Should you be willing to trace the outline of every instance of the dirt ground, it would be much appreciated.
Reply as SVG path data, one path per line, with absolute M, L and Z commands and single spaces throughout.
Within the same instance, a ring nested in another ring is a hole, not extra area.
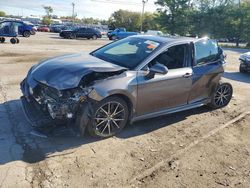
M 0 187 L 22 187 L 26 188 L 33 187 L 159 187 L 182 188 L 225 187 L 250 188 L 250 74 L 242 74 L 238 72 L 239 65 L 238 61 L 239 55 L 245 50 L 225 49 L 227 56 L 227 64 L 224 79 L 231 83 L 234 89 L 233 99 L 228 106 L 222 109 L 214 110 L 205 107 L 143 121 L 138 122 L 125 128 L 123 132 L 116 136 L 108 139 L 100 140 L 92 138 L 87 135 L 83 138 L 73 136 L 68 128 L 62 128 L 54 131 L 54 135 L 47 138 L 38 137 L 31 134 L 32 130 L 22 111 L 20 100 L 21 93 L 19 87 L 19 83 L 26 75 L 30 67 L 42 59 L 67 53 L 88 52 L 109 42 L 104 39 L 94 40 L 73 40 L 59 39 L 58 34 L 46 33 L 39 33 L 29 38 L 20 38 L 21 43 L 17 45 L 11 45 L 10 43 L 0 44 L 0 173 Z

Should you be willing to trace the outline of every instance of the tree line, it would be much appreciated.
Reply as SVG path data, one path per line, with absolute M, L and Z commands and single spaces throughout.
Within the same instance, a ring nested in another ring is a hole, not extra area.
M 248 0 L 226 0 L 157 0 L 156 3 L 159 7 L 156 13 L 145 13 L 143 25 L 143 30 L 146 31 L 149 29 L 161 30 L 172 35 L 206 36 L 213 38 L 219 39 L 223 38 L 238 43 L 243 40 L 249 42 L 250 40 L 250 1 Z M 113 13 L 109 20 L 110 27 L 125 27 L 130 30 L 139 31 L 140 27 L 140 13 L 133 12 L 122 10 L 120 10 Z
M 161 30 L 166 33 L 173 35 L 206 36 L 218 39 L 225 39 L 236 42 L 237 46 L 242 41 L 250 42 L 250 0 L 158 0 L 154 3 L 160 7 L 153 13 L 146 12 L 144 15 L 142 31 L 153 30 Z M 74 22 L 88 24 L 102 24 L 109 25 L 110 30 L 119 27 L 124 27 L 128 30 L 133 31 L 139 31 L 141 24 L 141 13 L 124 10 L 118 10 L 113 13 L 108 20 L 103 20 L 91 18 L 82 18 L 84 19 L 73 18 L 69 16 L 64 18 L 72 19 Z M 53 8 L 49 6 L 43 6 L 46 14 L 43 19 L 44 24 L 51 24 L 51 16 L 53 12 Z M 0 16 L 5 16 L 6 14 L 2 11 L 0 11 Z

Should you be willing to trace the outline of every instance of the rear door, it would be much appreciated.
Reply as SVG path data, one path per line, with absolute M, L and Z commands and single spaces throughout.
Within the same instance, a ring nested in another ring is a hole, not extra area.
M 85 37 L 88 38 L 92 38 L 94 34 L 94 33 L 93 29 L 89 28 L 86 29 L 86 33 Z
M 76 31 L 76 36 L 82 38 L 84 38 L 86 34 L 86 28 L 79 28 L 77 32 Z
M 193 70 L 192 83 L 192 87 L 189 98 L 189 103 L 191 103 L 203 101 L 208 99 L 211 95 L 213 91 L 220 79 L 224 71 L 223 66 L 223 60 L 220 55 L 218 45 L 217 47 L 217 42 L 212 40 L 207 39 L 203 39 L 196 42 L 193 45 L 194 61 Z

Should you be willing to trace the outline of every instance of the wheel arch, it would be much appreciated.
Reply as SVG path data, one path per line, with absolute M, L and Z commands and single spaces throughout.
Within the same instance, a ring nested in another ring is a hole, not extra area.
M 101 93 L 96 92 L 96 89 L 93 93 L 92 91 L 90 95 L 89 93 L 89 97 L 97 101 L 100 101 L 105 99 L 109 97 L 118 97 L 122 99 L 127 103 L 129 112 L 129 121 L 132 118 L 134 113 L 135 113 L 136 103 L 135 97 L 131 96 L 133 95 L 123 90 L 118 90 L 102 93 L 102 95 L 99 94 Z
M 134 110 L 134 106 L 130 98 L 127 96 L 123 94 L 117 94 L 119 93 L 108 96 L 109 97 L 118 97 L 122 99 L 126 102 L 129 112 L 129 119 L 128 117 L 129 121 L 133 115 Z

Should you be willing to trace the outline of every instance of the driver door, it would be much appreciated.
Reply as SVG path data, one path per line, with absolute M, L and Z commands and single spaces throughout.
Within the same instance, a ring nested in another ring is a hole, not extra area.
M 168 73 L 164 74 L 160 74 L 156 73 L 153 78 L 148 79 L 147 77 L 148 71 L 138 71 L 138 87 L 137 110 L 137 116 L 148 114 L 165 110 L 173 108 L 182 106 L 187 104 L 189 93 L 191 89 L 192 83 L 192 76 L 193 72 L 191 67 L 189 65 L 189 52 L 188 54 L 189 44 L 175 46 L 167 52 L 172 57 L 167 58 L 166 54 L 162 53 L 147 65 L 149 69 L 155 62 L 165 65 L 168 69 Z M 171 55 L 171 51 L 177 52 L 177 48 L 180 48 L 182 52 L 179 55 L 174 53 Z M 162 56 L 165 58 L 160 58 Z

